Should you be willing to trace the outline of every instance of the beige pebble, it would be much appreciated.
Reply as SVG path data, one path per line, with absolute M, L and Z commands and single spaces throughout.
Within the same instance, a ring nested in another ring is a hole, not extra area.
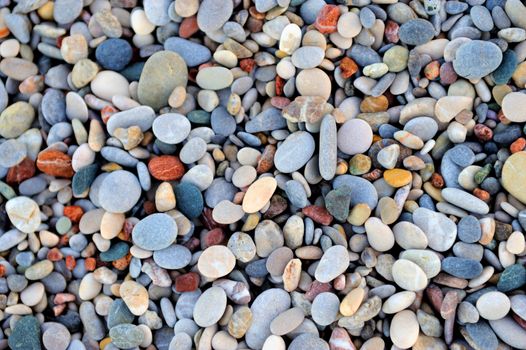
M 411 291 L 404 291 L 394 294 L 387 299 L 382 306 L 382 311 L 387 314 L 393 314 L 401 311 L 405 309 L 411 305 L 414 301 L 416 297 L 416 293 Z
M 37 305 L 41 301 L 45 294 L 45 290 L 44 285 L 40 282 L 35 282 L 24 289 L 20 294 L 20 298 L 23 304 L 31 307 Z
M 512 92 L 507 94 L 502 101 L 502 110 L 507 119 L 513 122 L 526 122 L 526 114 L 523 112 L 526 107 L 526 94 L 519 92 Z
M 339 308 L 340 312 L 343 316 L 351 316 L 357 311 L 361 304 L 364 298 L 365 294 L 365 290 L 361 287 L 357 287 L 349 292 L 344 298 L 341 303 Z
M 476 307 L 481 317 L 488 320 L 496 320 L 504 318 L 508 313 L 511 307 L 511 302 L 507 295 L 501 292 L 497 291 L 492 291 L 484 294 L 479 297 L 476 303 Z
M 234 269 L 236 260 L 234 254 L 227 247 L 219 245 L 216 245 L 209 247 L 203 251 L 199 258 L 197 266 L 199 270 L 205 277 L 213 279 L 219 278 L 224 276 L 231 272 Z
M 121 284 L 119 290 L 120 295 L 132 314 L 139 316 L 145 313 L 148 308 L 148 304 L 149 300 L 148 292 L 145 287 L 138 283 L 130 280 L 131 281 L 126 281 Z
M 418 265 L 411 261 L 405 259 L 401 259 L 396 261 L 393 265 L 392 269 L 392 273 L 394 281 L 402 288 L 409 291 L 418 291 L 422 290 L 427 286 L 428 282 L 427 277 L 425 273 Z
M 97 296 L 100 292 L 102 288 L 102 284 L 95 280 L 93 273 L 87 273 L 82 279 L 79 286 L 79 297 L 83 300 L 91 300 Z
M 372 248 L 380 252 L 384 252 L 390 250 L 394 246 L 395 240 L 393 233 L 390 227 L 385 224 L 378 218 L 374 217 L 370 217 L 365 223 L 365 229 L 367 234 L 367 238 L 369 243 Z
M 176 198 L 172 186 L 169 182 L 162 182 L 158 187 L 155 193 L 155 206 L 159 212 L 163 212 L 171 210 L 175 208 L 176 204 Z
M 247 213 L 254 213 L 264 208 L 263 207 L 267 204 L 274 193 L 276 189 L 277 185 L 277 181 L 272 177 L 262 177 L 250 185 L 243 199 L 243 210 Z
M 526 245 L 525 238 L 523 233 L 519 231 L 516 231 L 511 234 L 506 243 L 506 248 L 510 253 L 518 255 L 519 254 L 523 253 L 526 247 Z
M 101 236 L 105 239 L 110 240 L 116 237 L 121 231 L 125 221 L 125 215 L 121 213 L 116 213 L 104 212 L 101 219 L 100 226 L 100 230 Z
M 416 342 L 418 338 L 419 332 L 419 324 L 416 316 L 414 312 L 409 310 L 403 310 L 395 315 L 391 321 L 390 330 L 390 337 L 394 344 L 396 346 L 401 349 L 407 349 L 413 346 Z
M 302 263 L 300 259 L 292 259 L 286 265 L 283 273 L 283 277 L 284 289 L 289 292 L 294 291 L 298 286 L 300 282 L 301 275 L 301 271 Z
M 294 307 L 283 312 L 276 317 L 270 324 L 270 330 L 272 334 L 280 336 L 285 335 L 289 333 L 298 327 L 303 321 L 305 317 L 303 310 L 299 307 Z

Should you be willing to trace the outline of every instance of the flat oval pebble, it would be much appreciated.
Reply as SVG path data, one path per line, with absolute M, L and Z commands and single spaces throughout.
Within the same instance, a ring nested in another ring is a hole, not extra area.
M 495 291 L 485 293 L 479 297 L 476 303 L 477 310 L 478 310 L 481 317 L 488 320 L 496 320 L 504 318 L 510 310 L 511 305 L 510 300 L 504 293 Z
M 464 44 L 457 49 L 455 58 L 453 62 L 453 66 L 457 74 L 468 79 L 479 79 L 493 72 L 498 67 L 502 60 L 502 52 L 497 45 L 491 43 L 478 40 L 473 40 Z
M 331 281 L 347 270 L 349 263 L 349 254 L 346 248 L 342 246 L 336 245 L 326 250 L 321 259 L 315 271 L 315 279 L 323 283 L 326 283 Z
M 178 230 L 176 222 L 169 215 L 162 213 L 156 213 L 148 216 L 135 225 L 132 232 L 132 239 L 134 244 L 143 249 L 153 251 L 164 249 L 171 245 L 175 240 L 177 236 Z
M 277 186 L 277 183 L 275 179 L 271 177 L 263 177 L 251 184 L 244 196 L 243 201 L 243 209 L 245 213 L 254 213 L 258 211 L 264 207 L 268 202 L 273 194 Z
M 427 286 L 428 282 L 427 276 L 421 268 L 416 264 L 408 260 L 400 259 L 395 262 L 392 267 L 392 273 L 394 281 L 402 288 L 408 291 L 418 291 L 422 290 Z
M 195 305 L 193 313 L 193 318 L 198 325 L 202 327 L 207 327 L 217 323 L 223 314 L 226 307 L 227 299 L 225 291 L 219 287 L 212 287 L 208 289 L 200 296 Z
M 398 313 L 393 317 L 390 329 L 391 338 L 393 342 L 398 348 L 402 349 L 406 349 L 412 347 L 416 343 L 419 333 L 420 328 L 416 316 L 413 311 L 405 310 Z
M 314 153 L 315 147 L 315 142 L 313 138 L 308 132 L 299 131 L 290 135 L 286 139 L 278 148 L 274 157 L 274 163 L 277 169 L 285 173 L 291 173 L 303 167 L 310 159 Z
M 365 121 L 358 119 L 351 119 L 344 124 L 338 131 L 338 148 L 343 152 L 352 155 L 365 152 L 370 146 L 372 142 L 373 136 L 371 128 Z
M 176 144 L 180 143 L 186 139 L 190 132 L 191 126 L 189 120 L 184 116 L 180 114 L 174 113 L 167 113 L 161 115 L 154 120 L 152 126 L 152 130 L 157 138 L 163 142 L 169 144 Z
M 235 257 L 231 251 L 227 247 L 223 246 L 215 245 L 217 246 L 212 246 L 203 251 L 199 258 L 198 263 L 198 268 L 201 273 L 205 276 L 213 279 L 222 277 L 226 275 L 231 272 L 235 265 Z
M 105 177 L 98 191 L 98 197 L 101 207 L 110 212 L 115 213 L 124 213 L 132 209 L 139 199 L 142 191 L 138 179 L 130 172 L 122 170 L 118 170 Z
M 174 244 L 166 248 L 159 250 L 154 251 L 153 258 L 157 265 L 163 268 L 168 269 L 179 269 L 183 268 L 189 264 L 191 260 L 191 253 L 185 246 L 179 245 Z

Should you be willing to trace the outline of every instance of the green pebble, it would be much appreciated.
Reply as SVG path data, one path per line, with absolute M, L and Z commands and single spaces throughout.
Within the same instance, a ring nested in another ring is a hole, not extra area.
M 187 114 L 187 118 L 193 123 L 198 124 L 210 125 L 210 117 L 211 119 L 210 113 L 207 112 L 203 110 L 195 110 L 190 112 Z
M 486 164 L 481 170 L 477 171 L 474 177 L 474 179 L 477 184 L 481 184 L 486 178 L 490 173 L 492 169 L 492 165 L 490 164 Z
M 77 171 L 73 177 L 72 182 L 72 188 L 74 196 L 80 196 L 90 187 L 96 176 L 98 171 L 98 164 L 92 164 L 82 168 Z
M 501 273 L 500 278 L 497 284 L 498 290 L 502 292 L 508 292 L 520 288 L 526 284 L 526 268 L 520 264 L 515 264 L 505 268 L 505 270 Z
M 333 217 L 337 220 L 342 222 L 346 221 L 346 220 L 349 215 L 349 211 L 351 199 L 351 188 L 345 185 L 330 191 L 325 197 L 325 202 L 326 208 Z
M 17 322 L 14 328 L 12 333 L 8 339 L 8 343 L 9 347 L 13 350 L 41 350 L 41 345 L 40 338 L 41 336 L 40 325 L 36 317 L 32 316 L 24 316 Z
M 71 229 L 72 225 L 71 220 L 67 217 L 61 217 L 56 223 L 55 227 L 58 233 L 62 235 L 66 233 Z
M 0 181 L 0 194 L 5 198 L 8 200 L 15 197 L 16 195 L 16 193 L 13 188 L 4 182 Z
M 129 251 L 129 247 L 126 243 L 122 242 L 118 242 L 118 243 L 112 245 L 107 251 L 100 253 L 100 260 L 104 262 L 109 262 L 117 260 L 125 256 Z

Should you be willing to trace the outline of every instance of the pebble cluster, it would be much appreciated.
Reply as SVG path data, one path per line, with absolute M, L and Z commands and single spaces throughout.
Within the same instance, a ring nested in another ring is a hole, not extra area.
M 0 350 L 104 350 L 127 349 L 168 350 L 397 350 L 499 350 L 526 349 L 526 6 L 519 0 L 14 0 L 0 0 L 0 325 Z

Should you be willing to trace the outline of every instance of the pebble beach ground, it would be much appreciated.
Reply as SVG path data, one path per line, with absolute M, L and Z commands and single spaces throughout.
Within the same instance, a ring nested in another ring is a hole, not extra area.
M 519 0 L 114 0 L 0 0 L 0 349 L 27 350 L 261 350 L 501 350 L 526 349 L 526 6 Z

